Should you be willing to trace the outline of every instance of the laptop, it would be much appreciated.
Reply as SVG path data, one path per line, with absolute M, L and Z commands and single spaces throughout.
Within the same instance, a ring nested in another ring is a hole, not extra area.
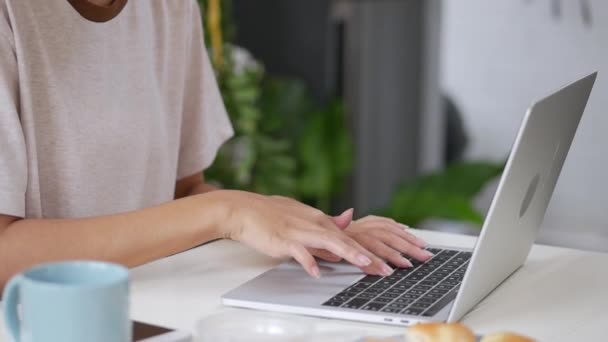
M 392 275 L 384 277 L 364 274 L 356 267 L 343 263 L 320 263 L 322 279 L 311 278 L 295 261 L 286 262 L 229 292 L 222 297 L 224 305 L 271 311 L 405 326 L 426 321 L 456 321 L 461 318 L 523 264 L 534 242 L 596 78 L 597 71 L 566 86 L 532 104 L 525 115 L 475 247 L 471 250 L 446 246 L 431 246 L 427 249 L 436 255 L 424 264 L 410 258 L 414 268 L 396 269 Z

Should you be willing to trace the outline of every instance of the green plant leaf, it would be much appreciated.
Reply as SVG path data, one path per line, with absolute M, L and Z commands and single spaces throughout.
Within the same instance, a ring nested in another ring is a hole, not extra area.
M 392 199 L 387 207 L 379 211 L 382 214 L 411 225 L 416 225 L 429 218 L 442 218 L 468 222 L 479 225 L 483 222 L 482 215 L 476 211 L 472 203 L 474 198 L 488 182 L 501 174 L 504 165 L 490 162 L 477 161 L 454 164 L 439 172 L 419 177 L 404 184 L 393 194 Z
M 319 108 L 306 83 L 299 79 L 286 77 L 267 77 L 260 63 L 254 63 L 244 70 L 236 71 L 233 56 L 234 47 L 229 44 L 224 44 L 224 66 L 216 74 L 221 93 L 235 131 L 235 137 L 220 149 L 213 165 L 206 171 L 206 175 L 226 187 L 268 194 L 280 194 L 294 197 L 300 200 L 308 200 L 328 211 L 332 196 L 342 190 L 343 180 L 352 168 L 353 151 L 352 144 L 344 119 L 344 110 L 340 101 L 335 100 Z M 230 1 L 222 0 L 222 24 L 230 42 L 233 30 L 233 22 L 230 16 Z M 200 0 L 204 9 L 207 1 Z
M 314 109 L 314 101 L 310 92 L 304 82 L 298 79 L 283 77 L 267 77 L 262 84 L 262 94 L 260 100 L 260 109 L 264 114 L 263 120 L 260 123 L 260 130 L 265 133 L 270 134 L 293 138 L 299 136 L 301 127 L 303 122 Z
M 419 224 L 423 221 L 430 218 L 441 218 L 468 222 L 479 225 L 483 222 L 483 218 L 476 210 L 473 206 L 470 200 L 465 197 L 457 195 L 424 190 L 418 191 L 407 191 L 401 191 L 396 193 L 390 206 L 381 212 L 381 214 L 392 218 L 400 222 L 415 226 Z
M 340 101 L 334 100 L 321 110 L 313 113 L 304 126 L 298 144 L 298 156 L 301 163 L 299 184 L 298 188 L 303 197 L 314 199 L 316 205 L 323 210 L 329 210 L 329 205 L 332 195 L 341 191 L 343 187 L 343 180 L 352 169 L 353 152 L 351 139 L 345 124 L 343 107 Z
M 501 174 L 504 166 L 496 163 L 479 161 L 463 162 L 454 164 L 449 166 L 444 170 L 440 172 L 422 176 L 402 185 L 400 189 L 425 190 L 448 194 L 456 194 L 462 197 L 470 199 L 477 195 L 486 183 Z

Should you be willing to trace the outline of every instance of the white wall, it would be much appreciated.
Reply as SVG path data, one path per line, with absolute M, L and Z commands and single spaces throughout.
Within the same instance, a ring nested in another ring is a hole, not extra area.
M 608 0 L 590 0 L 593 12 L 593 27 L 583 25 L 580 0 L 562 0 L 562 15 L 560 19 L 553 18 L 551 8 L 552 0 L 449 0 L 443 2 L 442 19 L 441 81 L 443 89 L 453 97 L 464 113 L 467 126 L 472 138 L 468 156 L 473 159 L 486 158 L 500 160 L 506 157 L 524 113 L 530 102 L 567 82 L 594 70 L 601 71 L 560 179 L 543 227 L 543 240 L 554 243 L 608 250 Z

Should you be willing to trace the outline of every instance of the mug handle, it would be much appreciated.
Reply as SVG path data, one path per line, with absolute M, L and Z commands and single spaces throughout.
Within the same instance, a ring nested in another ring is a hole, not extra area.
M 6 286 L 4 291 L 3 308 L 6 326 L 9 334 L 15 342 L 19 342 L 21 340 L 20 335 L 21 328 L 17 310 L 19 302 L 19 291 L 22 278 L 22 275 L 17 275 L 10 280 Z

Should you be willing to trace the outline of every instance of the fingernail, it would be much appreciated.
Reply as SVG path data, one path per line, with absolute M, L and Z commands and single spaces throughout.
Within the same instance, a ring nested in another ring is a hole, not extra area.
M 386 276 L 390 276 L 393 272 L 394 270 L 392 268 L 385 264 L 383 264 L 381 268 L 382 275 Z
M 348 209 L 344 211 L 336 217 L 341 217 L 347 215 L 351 216 L 354 210 L 355 209 L 351 208 L 349 209 Z
M 416 243 L 419 247 L 423 247 L 423 248 L 427 246 L 427 242 L 423 240 L 420 238 L 416 237 Z
M 406 266 L 405 267 L 409 268 L 413 267 L 413 264 L 407 259 L 402 257 L 401 259 L 402 263 Z
M 425 255 L 423 256 L 427 258 L 431 258 L 435 255 L 434 254 L 426 250 L 424 250 L 422 254 Z
M 368 266 L 372 263 L 371 259 L 370 259 L 366 256 L 362 254 L 359 254 L 357 257 L 358 262 L 359 260 L 360 266 Z
M 313 266 L 311 270 L 312 275 L 316 278 L 319 279 L 321 276 L 319 268 L 317 266 Z

